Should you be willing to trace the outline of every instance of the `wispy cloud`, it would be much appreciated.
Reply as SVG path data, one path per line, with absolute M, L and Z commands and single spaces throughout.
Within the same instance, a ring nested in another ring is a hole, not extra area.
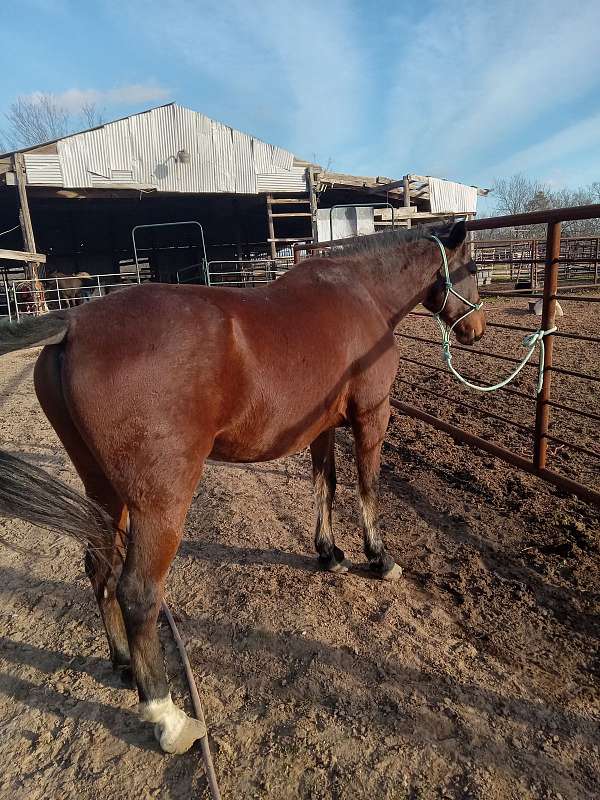
M 171 91 L 157 84 L 133 84 L 106 90 L 71 88 L 61 92 L 52 94 L 57 104 L 71 112 L 78 112 L 85 104 L 94 104 L 99 107 L 134 106 L 163 100 L 169 97 Z M 42 96 L 44 92 L 38 91 L 26 96 L 33 101 Z
M 466 14 L 454 3 L 440 1 L 431 5 L 427 14 L 407 32 L 408 47 L 404 50 L 402 76 L 395 89 L 394 100 L 390 105 L 389 130 L 396 130 L 401 124 L 404 135 L 394 142 L 388 141 L 386 150 L 397 144 L 406 158 L 418 168 L 467 178 L 465 170 L 475 168 L 481 174 L 487 172 L 486 166 L 531 136 L 531 126 L 545 124 L 550 131 L 558 125 L 572 103 L 576 102 L 597 83 L 600 60 L 598 48 L 598 4 L 593 0 L 574 0 L 566 13 L 562 0 L 533 0 L 525 4 L 517 0 L 506 0 L 502 3 L 471 3 Z
M 161 4 L 138 0 L 101 0 L 93 14 L 84 2 L 75 11 L 66 0 L 30 0 L 49 10 L 58 2 L 72 41 L 86 51 L 89 27 L 98 19 L 100 47 L 90 48 L 83 78 L 71 89 L 57 93 L 58 100 L 71 111 L 88 102 L 108 111 L 131 110 L 172 99 L 306 157 L 355 174 L 377 174 L 398 178 L 407 172 L 434 174 L 487 186 L 499 170 L 522 169 L 542 179 L 569 172 L 569 158 L 577 158 L 580 173 L 586 159 L 600 168 L 590 121 L 600 109 L 600 50 L 597 45 L 598 0 L 533 0 L 478 1 L 430 0 L 425 3 L 385 4 L 352 0 L 253 0 L 161 0 Z M 46 53 L 22 83 L 36 89 L 48 70 Z M 68 87 L 73 64 L 70 51 L 55 79 Z M 135 42 L 135 58 L 121 56 L 129 42 Z M 46 51 L 57 48 L 50 33 Z
M 208 99 L 201 111 L 220 114 L 225 122 L 232 124 L 243 117 L 251 132 L 265 137 L 268 131 L 284 131 L 285 141 L 278 141 L 304 157 L 325 159 L 338 156 L 360 136 L 360 104 L 366 90 L 365 72 L 356 43 L 352 5 L 344 0 L 294 2 L 290 0 L 256 0 L 250 4 L 245 0 L 207 0 L 201 4 L 184 0 L 170 0 L 150 7 L 141 0 L 134 0 L 125 7 L 131 20 L 135 19 L 138 35 L 179 60 L 183 59 L 196 86 L 201 86 Z
M 504 175 L 527 171 L 547 171 L 550 165 L 566 158 L 574 157 L 589 150 L 596 150 L 600 140 L 600 112 L 564 128 L 551 136 L 543 138 L 531 146 L 521 149 L 507 158 L 491 167 L 489 171 L 495 175 Z

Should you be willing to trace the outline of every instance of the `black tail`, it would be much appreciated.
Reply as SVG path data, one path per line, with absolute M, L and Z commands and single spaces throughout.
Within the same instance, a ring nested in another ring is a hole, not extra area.
M 19 323 L 7 323 L 0 326 L 0 355 L 13 351 L 32 347 L 60 343 L 66 336 L 69 326 L 68 311 L 48 313 L 38 317 L 31 317 Z
M 111 551 L 115 529 L 113 521 L 103 508 L 42 469 L 0 450 L 0 517 L 18 518 L 38 526 L 66 535 L 87 546 L 98 558 L 106 559 Z M 0 537 L 0 542 L 10 548 L 23 552 L 23 548 Z

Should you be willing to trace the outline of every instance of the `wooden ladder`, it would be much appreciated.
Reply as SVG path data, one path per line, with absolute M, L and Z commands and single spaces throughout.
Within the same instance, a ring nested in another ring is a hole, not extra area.
M 310 196 L 306 198 L 274 197 L 270 194 L 267 194 L 266 199 L 267 207 L 269 242 L 270 245 L 271 257 L 274 261 L 277 257 L 277 243 L 286 243 L 290 244 L 302 241 L 312 240 L 313 236 L 313 217 L 312 206 Z M 293 237 L 281 237 L 276 235 L 276 219 L 303 218 L 309 221 L 309 227 L 305 235 Z M 302 211 L 288 211 L 278 212 L 273 210 L 273 206 L 296 206 L 301 205 L 308 206 L 310 210 Z

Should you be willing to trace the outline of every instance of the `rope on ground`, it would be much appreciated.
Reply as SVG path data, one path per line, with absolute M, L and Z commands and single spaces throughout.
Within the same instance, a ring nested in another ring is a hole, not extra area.
M 202 705 L 189 660 L 184 644 L 170 610 L 165 601 L 162 601 L 162 610 L 169 624 L 183 664 L 190 692 L 195 715 L 198 720 L 205 724 L 205 720 Z M 211 797 L 215 800 L 221 800 L 221 796 L 209 746 L 208 733 L 200 739 L 204 764 Z

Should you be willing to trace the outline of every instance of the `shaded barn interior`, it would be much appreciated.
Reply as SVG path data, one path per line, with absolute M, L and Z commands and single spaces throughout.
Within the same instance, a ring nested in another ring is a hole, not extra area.
M 486 191 L 428 177 L 408 175 L 399 180 L 334 173 L 177 104 L 169 104 L 41 145 L 0 156 L 0 277 L 8 298 L 8 282 L 20 279 L 34 282 L 41 294 L 46 276 L 86 272 L 108 285 L 124 276 L 167 282 L 207 282 L 211 266 L 219 274 L 238 273 L 257 260 L 266 260 L 283 268 L 291 267 L 294 243 L 328 239 L 338 231 L 357 231 L 359 211 L 346 208 L 356 204 L 371 206 L 361 213 L 362 232 L 372 232 L 392 225 L 403 226 L 455 216 L 475 216 L 477 194 Z M 328 224 L 327 209 L 340 205 Z M 132 233 L 137 226 L 147 226 L 136 231 L 134 248 Z M 35 259 L 35 253 L 45 255 L 45 262 Z

